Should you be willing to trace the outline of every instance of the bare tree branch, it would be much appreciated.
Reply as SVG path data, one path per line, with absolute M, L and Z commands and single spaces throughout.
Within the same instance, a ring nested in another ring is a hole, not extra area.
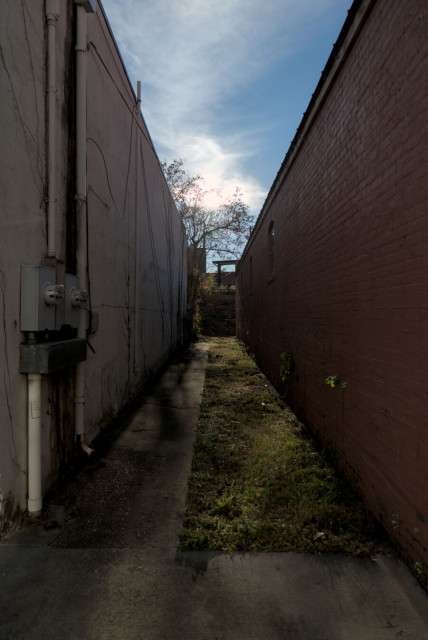
M 223 255 L 239 256 L 239 250 L 246 241 L 250 234 L 252 219 L 248 212 L 248 206 L 242 199 L 242 191 L 237 186 L 234 194 L 223 202 L 215 210 L 204 207 L 203 202 L 205 196 L 214 191 L 204 189 L 204 182 L 201 176 L 188 177 L 186 173 L 183 160 L 179 159 L 169 164 L 162 162 L 162 167 L 169 186 L 185 226 L 189 245 L 195 248 L 204 248 L 208 251 Z M 221 196 L 221 191 L 216 192 Z

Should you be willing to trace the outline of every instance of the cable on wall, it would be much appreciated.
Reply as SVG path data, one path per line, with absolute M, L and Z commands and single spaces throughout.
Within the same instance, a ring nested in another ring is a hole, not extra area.
M 120 213 L 113 195 L 110 183 L 109 178 L 106 160 L 102 150 L 99 144 L 92 138 L 88 136 L 87 140 L 95 144 L 99 151 L 102 157 L 104 165 L 107 183 L 108 189 L 113 203 L 115 208 L 118 215 L 123 222 L 125 220 L 124 213 L 122 214 Z
M 129 176 L 130 172 L 131 158 L 132 143 L 133 131 L 133 126 L 135 118 L 135 114 L 133 112 L 132 114 L 130 132 L 129 147 L 128 156 L 127 169 L 125 185 L 124 201 L 123 206 L 123 220 L 125 217 L 125 212 L 126 204 L 128 189 Z
M 135 118 L 135 106 L 130 107 L 129 102 L 132 98 L 126 95 L 116 81 L 94 42 L 90 40 L 87 51 L 91 50 L 95 54 L 131 115 L 131 127 L 128 162 L 122 215 L 119 210 L 113 195 L 109 178 L 107 164 L 101 147 L 93 138 L 89 138 L 97 147 L 103 159 L 109 193 L 117 213 L 123 222 L 125 220 L 125 212 L 130 169 L 130 161 L 132 153 L 132 129 L 134 122 L 144 137 L 155 156 L 160 167 L 162 167 L 150 137 Z M 160 279 L 152 222 L 150 204 L 148 194 L 147 182 L 142 145 L 140 141 L 140 150 L 141 156 L 149 232 L 149 237 L 155 269 L 155 277 L 157 294 L 162 320 L 162 335 L 165 340 L 166 320 L 165 316 L 166 312 Z M 172 263 L 172 234 L 170 208 L 166 202 L 165 187 L 166 181 L 163 185 L 163 191 L 165 226 L 167 246 L 167 277 L 170 289 L 170 305 L 171 325 L 169 329 L 172 340 L 173 328 L 172 322 L 174 295 L 173 289 L 174 285 L 174 277 Z M 103 34 L 112 55 L 114 64 L 118 70 L 114 56 L 101 24 Z M 126 86 L 121 74 L 118 69 L 122 83 Z M 181 299 L 181 288 L 178 298 Z
M 106 23 L 102 22 L 100 16 L 100 14 L 97 10 L 96 17 L 98 22 L 105 41 L 112 57 L 112 59 L 121 79 L 123 86 L 124 84 L 125 89 L 129 91 L 129 96 L 132 101 L 133 97 L 133 92 L 128 90 L 130 89 L 129 85 L 124 80 L 122 76 L 121 70 L 117 64 L 116 57 L 112 51 L 111 42 L 112 40 L 115 46 L 117 54 L 118 54 L 123 66 L 122 71 L 125 71 L 126 77 L 128 75 L 117 44 L 113 33 L 111 29 L 104 11 L 102 11 L 104 19 Z M 110 33 L 110 39 L 106 34 L 104 28 L 105 23 Z M 127 78 L 129 83 L 129 76 L 128 78 Z
M 106 64 L 99 53 L 97 48 L 95 44 L 91 40 L 88 44 L 88 51 L 93 50 L 96 54 L 102 65 L 106 71 L 109 77 L 123 101 L 126 107 L 134 117 L 133 107 L 131 108 L 128 103 L 128 98 L 124 96 L 124 95 L 120 88 L 117 84 Z M 157 158 L 157 155 L 151 140 L 147 135 L 144 129 L 137 122 L 137 126 L 143 135 L 153 151 Z

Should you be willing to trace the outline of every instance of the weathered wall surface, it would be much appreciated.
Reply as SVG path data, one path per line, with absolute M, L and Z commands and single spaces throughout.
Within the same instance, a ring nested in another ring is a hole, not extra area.
M 428 436 L 426 417 L 428 406 L 428 344 L 426 334 L 428 315 L 428 151 L 428 11 L 424 0 L 409 0 L 404 7 L 399 0 L 376 0 L 351 48 L 345 54 L 343 48 L 334 54 L 343 62 L 312 123 L 285 160 L 245 251 L 238 273 L 237 316 L 239 337 L 245 340 L 267 374 L 280 387 L 280 353 L 292 353 L 296 369 L 287 382 L 289 402 L 325 445 L 337 451 L 338 463 L 392 536 L 402 545 L 413 563 L 428 565 Z M 275 232 L 272 275 L 270 267 L 270 231 L 272 224 Z M 334 388 L 325 383 L 328 376 L 338 376 L 341 382 Z
M 18 374 L 19 343 L 23 340 L 19 330 L 20 288 L 20 265 L 24 263 L 39 263 L 46 247 L 45 202 L 46 195 L 45 154 L 45 106 L 44 85 L 46 69 L 45 62 L 45 29 L 43 13 L 39 2 L 35 13 L 29 13 L 24 3 L 5 2 L 0 4 L 0 210 L 0 386 L 0 528 L 19 506 L 25 504 L 26 484 L 26 379 Z
M 185 309 L 186 242 L 183 225 L 170 195 L 148 132 L 142 119 L 135 121 L 135 97 L 99 9 L 96 16 L 88 17 L 88 193 L 91 290 L 93 307 L 100 315 L 100 327 L 93 345 L 97 353 L 89 355 L 88 387 L 99 385 L 101 393 L 88 407 L 88 419 L 91 424 L 97 424 L 97 416 L 109 409 L 113 414 L 129 395 L 129 390 L 159 367 L 173 348 L 183 340 L 183 320 Z M 115 402 L 109 407 L 109 398 Z
M 143 119 L 136 106 L 136 98 L 100 6 L 96 13 L 87 15 L 88 121 L 87 125 L 88 251 L 92 311 L 99 314 L 99 331 L 89 339 L 96 353 L 88 350 L 86 385 L 86 438 L 88 442 L 159 367 L 182 340 L 186 298 L 186 247 L 184 229 L 172 200 Z M 0 530 L 8 525 L 15 511 L 25 508 L 27 485 L 27 427 L 26 376 L 19 373 L 19 347 L 26 337 L 20 330 L 20 269 L 23 264 L 40 265 L 47 254 L 47 92 L 47 33 L 44 1 L 30 2 L 0 2 L 0 321 Z M 57 96 L 56 225 L 57 264 L 64 264 L 67 272 L 76 274 L 75 165 L 75 9 L 73 1 L 60 2 L 60 15 L 56 29 Z M 42 462 L 45 489 L 61 465 L 66 465 L 74 447 L 74 366 L 43 378 L 42 417 Z

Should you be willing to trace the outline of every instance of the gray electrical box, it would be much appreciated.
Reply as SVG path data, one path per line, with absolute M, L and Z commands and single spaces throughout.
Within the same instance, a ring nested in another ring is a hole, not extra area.
M 28 344 L 20 344 L 20 360 L 19 369 L 20 373 L 33 373 L 50 374 L 65 368 L 71 367 L 80 362 L 86 360 L 86 346 L 87 344 L 85 339 L 74 339 L 57 342 L 52 342 Z
M 46 304 L 44 293 L 48 285 L 56 285 L 56 271 L 52 268 L 41 266 L 31 266 L 23 265 L 21 269 L 21 331 L 28 332 L 35 332 L 49 330 L 55 330 L 55 304 Z

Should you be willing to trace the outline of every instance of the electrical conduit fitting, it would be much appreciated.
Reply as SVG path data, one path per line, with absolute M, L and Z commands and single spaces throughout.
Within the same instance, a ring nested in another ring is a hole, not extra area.
M 94 449 L 93 449 L 86 444 L 82 436 L 80 439 L 80 444 L 81 448 L 88 456 L 89 457 L 94 451 Z
M 60 6 L 59 0 L 46 0 L 46 15 L 48 23 L 51 20 L 57 21 L 59 19 L 60 11 Z

